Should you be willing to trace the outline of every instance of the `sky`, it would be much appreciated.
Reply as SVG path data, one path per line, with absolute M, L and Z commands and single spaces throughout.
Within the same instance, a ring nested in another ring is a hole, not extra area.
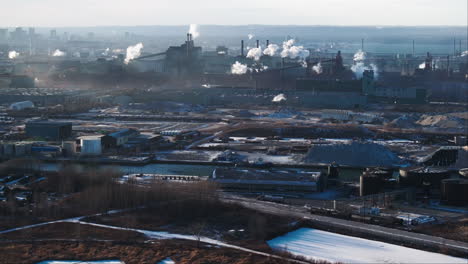
M 415 26 L 446 25 L 467 26 L 468 0 L 0 0 L 0 27 L 32 26 L 36 27 L 105 26 L 167 25 L 203 24 L 232 25 L 262 24 L 277 25 L 388 25 Z

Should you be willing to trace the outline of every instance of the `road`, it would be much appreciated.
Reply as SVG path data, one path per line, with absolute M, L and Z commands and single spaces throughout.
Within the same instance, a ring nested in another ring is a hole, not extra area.
M 468 258 L 468 243 L 446 239 L 438 237 L 405 231 L 403 230 L 390 228 L 359 222 L 312 214 L 305 208 L 256 200 L 226 194 L 223 198 L 224 201 L 237 203 L 251 209 L 271 214 L 285 216 L 291 216 L 306 219 L 322 226 L 338 229 L 346 230 L 350 230 L 350 233 L 358 233 L 380 238 L 384 241 L 392 241 L 401 242 L 405 244 L 415 244 L 426 247 L 445 247 L 449 249 L 460 253 Z

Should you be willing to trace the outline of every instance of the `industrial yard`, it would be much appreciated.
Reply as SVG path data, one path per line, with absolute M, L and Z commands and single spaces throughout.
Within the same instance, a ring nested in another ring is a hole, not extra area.
M 321 26 L 192 26 L 63 28 L 31 27 L 0 28 L 0 241 L 1 263 L 130 263 L 321 263 L 468 263 L 468 48 L 465 27 L 390 27 L 353 26 L 348 28 Z

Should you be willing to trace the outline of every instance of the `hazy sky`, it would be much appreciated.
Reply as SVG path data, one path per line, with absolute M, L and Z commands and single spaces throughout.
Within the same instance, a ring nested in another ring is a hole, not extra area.
M 120 25 L 126 26 L 141 25 L 178 25 L 194 23 L 199 24 L 241 25 L 248 24 L 299 25 L 458 25 L 462 26 L 467 24 L 467 0 L 0 0 L 0 26 L 50 26 L 54 27 L 69 26 L 87 26 Z

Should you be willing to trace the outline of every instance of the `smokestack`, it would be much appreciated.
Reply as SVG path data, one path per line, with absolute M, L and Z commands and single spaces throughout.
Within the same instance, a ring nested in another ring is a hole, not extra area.
M 456 56 L 456 38 L 454 38 L 454 56 Z
M 241 40 L 241 56 L 244 57 L 244 40 Z
M 259 40 L 256 40 L 256 48 L 259 48 Z
M 459 43 L 459 53 L 461 56 L 462 52 L 462 42 L 460 38 Z
M 364 39 L 361 39 L 361 43 L 362 41 L 361 46 L 361 50 L 364 51 Z
M 266 47 L 268 47 L 269 46 L 269 40 L 266 40 Z M 461 47 L 460 50 L 461 50 Z M 461 42 L 460 42 L 461 43 Z M 460 45 L 461 45 L 461 44 Z
M 190 40 L 190 33 L 187 33 L 187 42 L 191 41 Z
M 447 73 L 449 76 L 450 72 L 450 57 L 451 56 L 447 55 Z

